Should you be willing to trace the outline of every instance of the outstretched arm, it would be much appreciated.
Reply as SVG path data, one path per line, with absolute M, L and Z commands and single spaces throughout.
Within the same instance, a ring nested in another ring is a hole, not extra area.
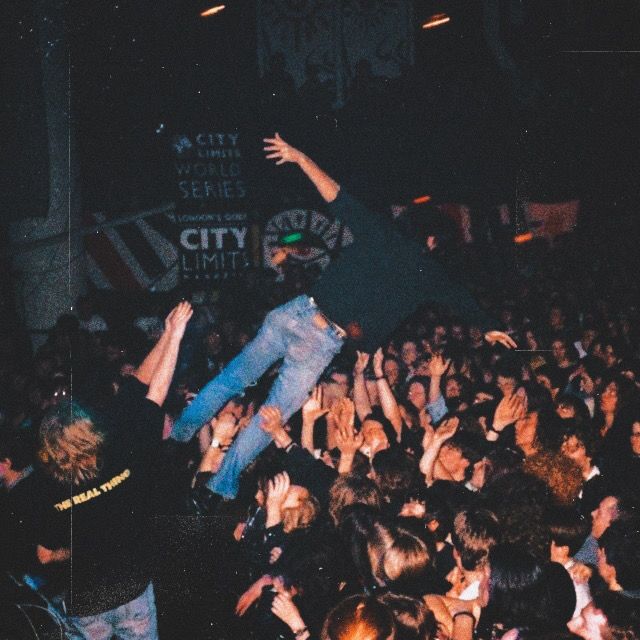
M 190 303 L 181 301 L 167 319 L 168 327 L 166 331 L 168 335 L 165 347 L 152 375 L 146 397 L 160 407 L 164 403 L 175 371 L 180 344 L 187 324 L 193 313 Z
M 320 168 L 315 162 L 299 150 L 291 146 L 282 139 L 277 132 L 274 138 L 265 138 L 264 142 L 268 144 L 263 149 L 268 152 L 267 158 L 275 160 L 277 165 L 279 165 L 290 162 L 298 165 L 311 181 L 317 189 L 323 199 L 328 203 L 333 202 L 336 198 L 340 189 L 340 185 Z

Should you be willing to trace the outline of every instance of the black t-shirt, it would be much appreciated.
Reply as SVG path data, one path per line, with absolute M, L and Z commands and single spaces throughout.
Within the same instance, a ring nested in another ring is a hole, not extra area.
M 452 280 L 438 261 L 423 250 L 419 243 L 404 237 L 392 222 L 368 210 L 342 188 L 328 209 L 349 226 L 353 233 L 355 242 L 341 251 L 340 256 L 332 262 L 311 289 L 310 294 L 329 319 L 345 329 L 354 324 L 359 325 L 363 333 L 362 347 L 366 350 L 375 350 L 400 322 L 420 305 L 427 302 L 446 305 L 463 320 L 484 330 L 495 328 L 495 324 L 478 305 L 466 289 Z
M 141 594 L 150 581 L 147 538 L 152 466 L 162 436 L 163 412 L 156 404 L 144 397 L 148 388 L 133 377 L 121 389 L 112 406 L 99 424 L 105 434 L 99 474 L 96 479 L 79 485 L 64 485 L 41 473 L 37 475 L 39 503 L 36 507 L 42 515 L 42 522 L 36 534 L 38 543 L 49 550 L 70 548 L 71 556 L 66 604 L 71 615 L 86 616 L 104 612 L 125 604 Z

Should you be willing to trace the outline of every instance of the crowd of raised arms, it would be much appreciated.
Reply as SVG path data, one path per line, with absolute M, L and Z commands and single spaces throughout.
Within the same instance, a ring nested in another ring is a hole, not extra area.
M 132 531 L 155 510 L 180 510 L 181 500 L 215 477 L 234 442 L 256 415 L 271 443 L 242 473 L 238 497 L 218 504 L 215 518 L 239 514 L 228 533 L 237 549 L 237 637 L 276 639 L 376 640 L 576 638 L 596 640 L 640 638 L 640 321 L 632 296 L 619 294 L 627 286 L 603 266 L 568 271 L 566 246 L 539 249 L 534 258 L 505 255 L 499 265 L 468 257 L 453 264 L 474 266 L 475 293 L 518 347 L 514 350 L 485 342 L 480 328 L 461 322 L 446 306 L 421 305 L 371 354 L 350 338 L 311 391 L 301 409 L 286 419 L 265 400 L 280 365 L 276 362 L 261 379 L 230 400 L 184 445 L 170 439 L 173 424 L 209 379 L 219 374 L 253 337 L 267 311 L 304 291 L 310 276 L 294 264 L 279 280 L 257 271 L 191 303 L 182 302 L 163 320 L 159 309 L 131 308 L 129 328 L 109 331 L 109 311 L 81 304 L 78 317 L 63 316 L 30 361 L 18 357 L 18 341 L 4 340 L 0 363 L 0 479 L 3 483 L 2 570 L 45 594 L 53 608 L 68 584 L 70 558 L 77 557 L 77 595 L 64 624 L 80 623 L 79 637 L 155 637 L 152 631 L 100 634 L 92 617 L 140 595 L 149 574 L 131 575 L 137 552 L 146 545 L 133 534 L 114 551 L 100 535 L 122 525 L 100 509 L 123 492 L 132 491 L 126 524 Z M 66 534 L 67 517 L 91 507 L 101 530 L 78 526 Z M 109 576 L 92 554 L 96 548 L 128 561 Z M 125 583 L 134 586 L 119 601 L 94 607 Z M 132 483 L 143 483 L 151 499 L 141 508 Z M 52 516 L 44 513 L 46 506 L 41 495 L 51 496 Z M 165 562 L 150 550 L 151 563 Z M 59 494 L 45 482 L 58 482 Z

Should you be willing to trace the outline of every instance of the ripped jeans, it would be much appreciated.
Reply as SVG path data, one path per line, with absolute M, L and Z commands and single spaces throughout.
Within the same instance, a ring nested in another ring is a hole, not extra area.
M 313 320 L 319 311 L 312 299 L 303 294 L 268 313 L 258 334 L 226 368 L 205 386 L 194 400 L 183 412 L 173 427 L 171 438 L 185 443 L 233 397 L 258 380 L 271 365 L 282 358 L 278 375 L 265 402 L 265 406 L 277 406 L 285 421 L 302 406 L 323 372 L 342 347 L 343 339 L 332 325 L 321 329 Z M 270 443 L 271 437 L 260 428 L 261 418 L 257 413 L 248 425 L 238 436 L 224 458 L 221 468 L 208 482 L 208 488 L 226 498 L 233 498 L 237 495 L 240 474 Z

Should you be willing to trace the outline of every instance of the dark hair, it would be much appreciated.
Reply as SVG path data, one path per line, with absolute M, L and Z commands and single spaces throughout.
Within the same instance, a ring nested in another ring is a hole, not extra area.
M 604 365 L 601 359 L 592 355 L 588 355 L 580 361 L 580 365 L 588 376 L 595 382 L 604 375 L 605 371 Z
M 566 419 L 562 421 L 562 431 L 564 440 L 574 436 L 584 447 L 587 456 L 591 459 L 596 455 L 599 443 L 599 439 L 591 423 L 586 424 L 577 422 L 575 419 Z
M 386 593 L 379 597 L 380 601 L 391 608 L 396 624 L 396 633 L 393 640 L 430 640 L 436 636 L 437 626 L 435 616 L 421 599 L 394 593 Z
M 562 371 L 558 367 L 547 364 L 543 364 L 535 370 L 535 376 L 543 376 L 549 379 L 552 389 L 560 389 L 563 385 L 564 378 Z
M 372 468 L 375 474 L 374 481 L 384 496 L 390 500 L 403 499 L 409 490 L 414 479 L 417 474 L 418 467 L 416 459 L 398 447 L 390 447 L 376 453 L 372 461 Z
M 557 546 L 567 546 L 569 551 L 569 555 L 572 556 L 576 554 L 589 534 L 590 530 L 590 524 L 585 517 L 570 507 L 555 507 L 549 513 L 547 519 L 547 523 L 549 527 L 551 539 Z
M 486 562 L 490 549 L 497 543 L 499 530 L 497 517 L 491 512 L 485 509 L 468 509 L 458 513 L 455 517 L 451 534 L 453 545 L 459 556 L 463 568 L 472 572 L 482 566 Z
M 487 618 L 494 624 L 501 624 L 506 629 L 515 628 L 531 628 L 536 626 L 538 615 L 536 610 L 539 605 L 544 564 L 522 547 L 515 545 L 498 545 L 489 552 L 490 573 L 489 588 L 489 602 L 487 606 Z
M 612 565 L 616 571 L 616 580 L 623 590 L 640 590 L 640 518 L 636 515 L 630 517 L 623 515 L 612 523 L 598 540 L 599 547 L 604 550 L 608 564 Z

